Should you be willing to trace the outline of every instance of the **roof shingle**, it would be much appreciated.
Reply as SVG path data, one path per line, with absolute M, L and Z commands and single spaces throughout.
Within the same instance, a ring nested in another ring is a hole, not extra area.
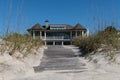
M 82 25 L 78 23 L 73 29 L 81 30 L 85 29 Z
M 73 29 L 73 27 L 69 25 L 66 25 L 66 29 L 69 30 Z
M 86 30 L 86 28 L 85 28 L 80 24 L 79 23 L 75 25 L 75 27 L 72 26 L 67 24 L 49 24 L 49 26 L 48 27 L 42 26 L 41 25 L 37 23 L 38 24 L 35 24 L 32 28 L 28 29 L 28 31 L 35 30 L 50 30 L 50 27 L 65 27 L 66 30 Z
M 39 24 L 36 24 L 30 29 L 46 29 L 43 27 Z

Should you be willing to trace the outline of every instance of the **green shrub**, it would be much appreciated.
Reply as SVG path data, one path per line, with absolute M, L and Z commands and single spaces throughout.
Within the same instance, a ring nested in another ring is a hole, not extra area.
M 82 56 L 84 56 L 93 51 L 95 51 L 99 48 L 100 44 L 99 38 L 98 40 L 97 37 L 93 36 L 88 36 L 90 37 L 82 38 L 77 39 L 77 38 L 74 40 L 73 44 L 79 47 L 82 53 Z M 76 39 L 78 40 L 77 41 L 80 43 L 76 45 L 76 40 Z
M 114 49 L 112 48 L 119 49 L 120 46 L 119 41 L 119 35 L 117 33 L 117 29 L 116 31 L 115 27 L 111 26 L 109 26 L 103 31 L 99 31 L 95 34 L 85 38 L 78 37 L 73 40 L 73 44 L 79 47 L 83 55 L 83 56 L 88 55 L 89 55 L 90 52 L 96 52 L 98 48 L 102 47 L 101 46 L 101 44 L 103 44 L 107 46 L 107 48 Z

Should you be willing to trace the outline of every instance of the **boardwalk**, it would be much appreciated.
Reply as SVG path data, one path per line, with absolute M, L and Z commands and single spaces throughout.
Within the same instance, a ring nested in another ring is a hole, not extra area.
M 85 64 L 81 62 L 79 61 L 81 60 L 77 60 L 80 58 L 74 56 L 75 53 L 72 51 L 72 49 L 61 47 L 63 46 L 49 46 L 47 50 L 45 50 L 44 56 L 43 56 L 41 64 L 39 66 L 35 66 L 34 69 L 35 72 L 49 71 L 47 70 L 51 71 L 52 70 L 72 70 L 85 69 L 84 65 L 85 67 Z
M 89 64 L 88 59 L 86 62 L 86 59 L 78 57 L 74 57 L 74 53 L 75 53 L 72 46 L 71 48 L 56 46 L 51 46 L 50 48 L 49 46 L 47 50 L 45 50 L 45 53 L 42 59 L 42 61 L 40 65 L 34 67 L 34 71 L 37 73 L 32 74 L 29 76 L 24 77 L 20 77 L 20 79 L 18 79 L 18 76 L 16 80 L 120 80 L 119 73 L 120 75 L 118 68 L 119 70 L 119 66 L 113 66 L 113 63 L 111 68 L 111 63 L 110 66 L 106 64 L 106 62 L 102 64 L 100 60 L 100 63 L 95 63 L 95 64 L 90 62 Z M 97 58 L 101 60 L 102 60 L 103 63 L 104 59 L 102 59 L 104 58 L 100 59 L 102 57 L 95 57 Z M 114 69 L 114 71 L 112 71 L 110 70 Z
M 35 72 L 35 74 L 31 76 L 19 79 L 16 80 L 89 80 L 89 78 L 90 78 L 88 74 L 90 73 L 85 73 L 89 70 L 88 69 L 86 65 L 86 61 L 85 63 L 84 60 L 85 59 L 78 57 L 73 56 L 75 55 L 75 52 L 72 51 L 73 47 L 69 46 L 65 47 L 66 46 L 61 47 L 63 46 L 48 46 L 48 49 L 45 50 L 44 55 L 41 61 L 40 65 L 36 66 L 33 67 Z M 85 76 L 88 75 L 87 77 Z

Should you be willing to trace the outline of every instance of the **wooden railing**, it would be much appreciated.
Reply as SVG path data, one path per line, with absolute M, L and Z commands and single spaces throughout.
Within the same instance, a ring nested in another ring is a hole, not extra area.
M 41 39 L 46 40 L 70 40 L 70 38 L 64 38 L 64 36 L 55 36 L 51 37 L 41 37 Z

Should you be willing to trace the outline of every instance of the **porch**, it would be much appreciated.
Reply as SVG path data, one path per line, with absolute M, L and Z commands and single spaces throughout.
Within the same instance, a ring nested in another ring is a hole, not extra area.
M 39 38 L 43 40 L 71 40 L 76 37 L 79 36 L 83 37 L 86 36 L 86 32 L 82 30 L 76 31 L 35 31 L 35 30 L 31 32 L 31 34 L 33 38 L 34 39 Z

